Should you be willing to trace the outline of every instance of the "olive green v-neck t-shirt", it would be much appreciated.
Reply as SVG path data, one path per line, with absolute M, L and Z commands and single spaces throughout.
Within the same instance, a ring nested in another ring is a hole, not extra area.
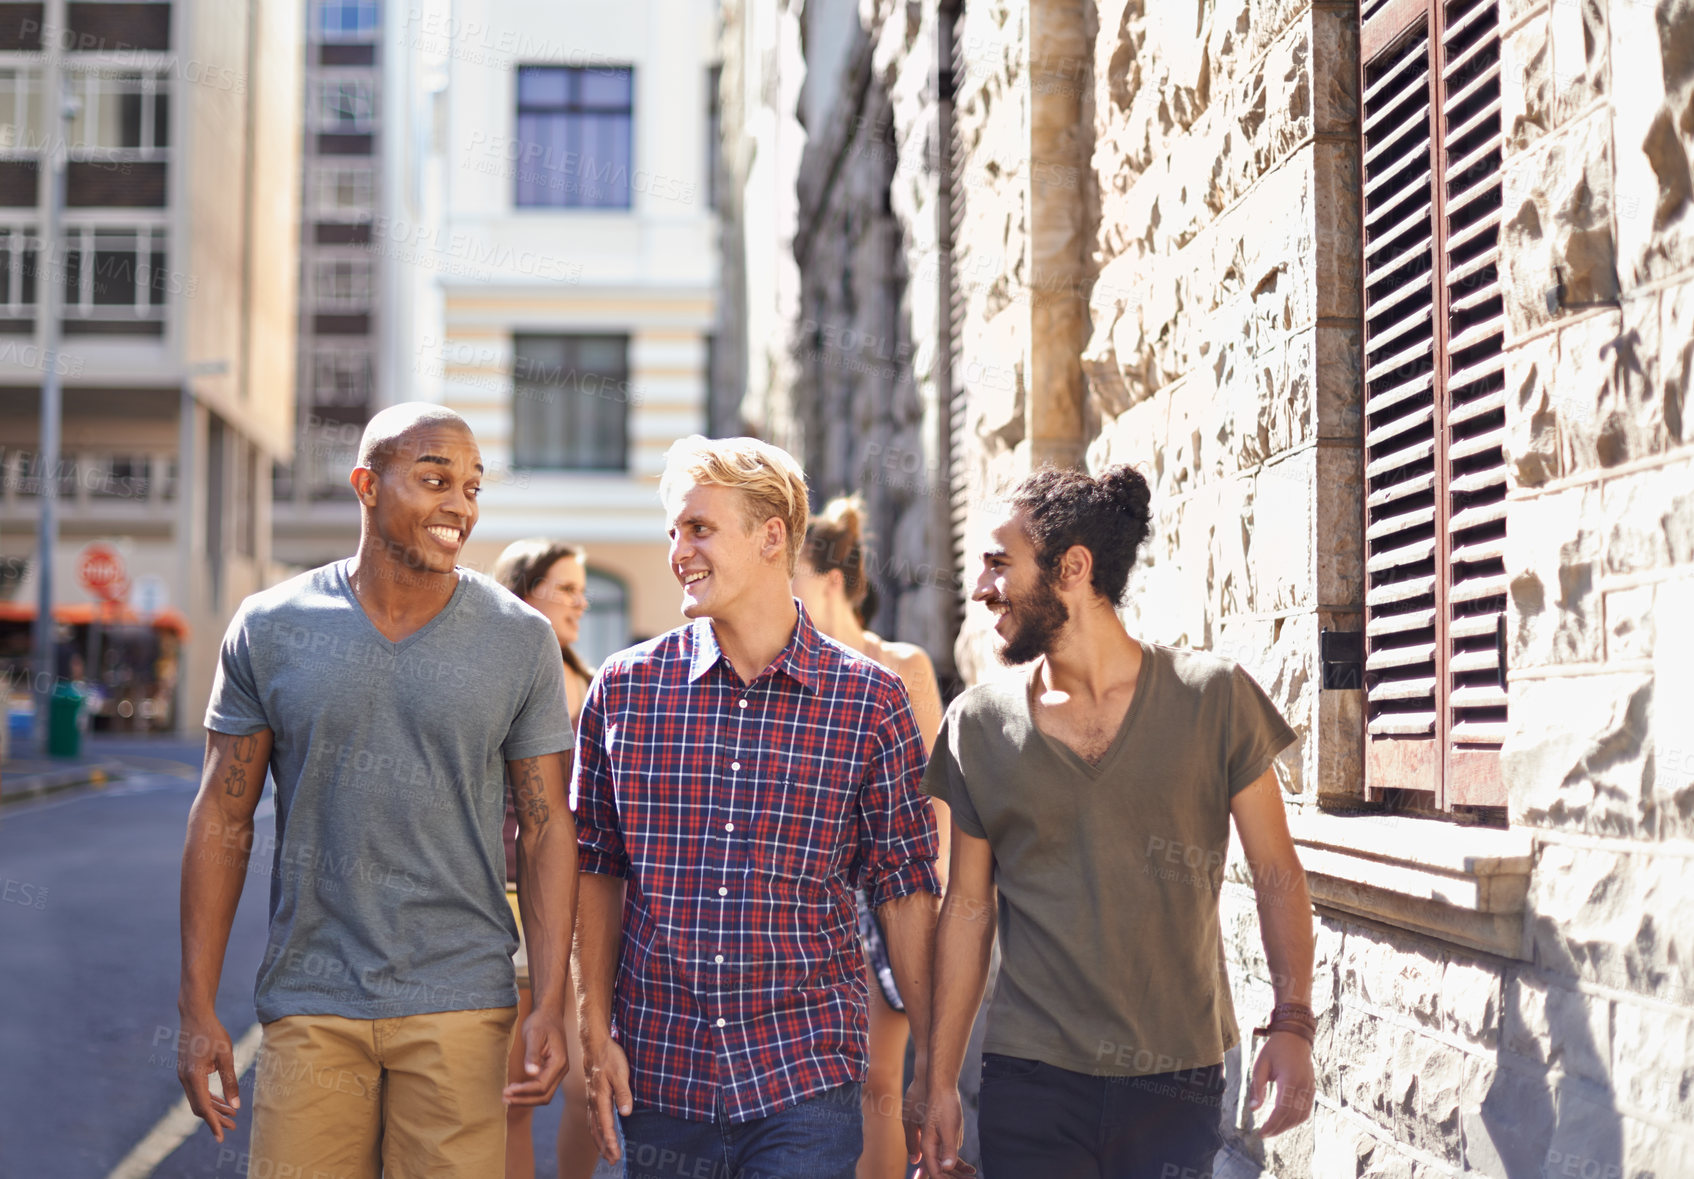
M 990 1009 L 984 1050 L 1097 1076 L 1142 1076 L 1219 1064 L 1239 1039 L 1223 960 L 1218 907 L 1233 795 L 1259 777 L 1296 735 L 1255 681 L 1235 663 L 1208 654 L 1142 642 L 1143 659 L 1135 694 L 1114 741 L 1096 766 L 1038 729 L 1030 711 L 1031 674 L 971 688 L 952 704 L 944 719 L 924 781 L 924 791 L 949 803 L 960 831 L 990 841 L 995 863 L 1002 965 Z

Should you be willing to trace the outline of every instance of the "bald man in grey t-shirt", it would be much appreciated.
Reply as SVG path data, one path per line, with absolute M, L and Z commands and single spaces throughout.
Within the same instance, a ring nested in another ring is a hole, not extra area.
M 565 797 L 571 739 L 558 646 L 546 619 L 489 580 L 456 564 L 476 519 L 483 466 L 471 431 L 454 412 L 416 403 L 387 408 L 369 423 L 350 482 L 362 509 L 358 553 L 248 598 L 228 629 L 207 715 L 208 745 L 202 784 L 191 811 L 182 867 L 181 1081 L 192 1107 L 221 1143 L 240 1106 L 231 1043 L 214 1007 L 226 944 L 252 852 L 253 817 L 268 770 L 275 782 L 276 842 L 259 853 L 269 884 L 269 940 L 255 992 L 263 1034 L 255 1077 L 252 1173 L 366 1179 L 424 1174 L 497 1175 L 505 1168 L 505 1103 L 546 1104 L 567 1067 L 563 1018 L 564 974 L 574 910 L 577 840 Z M 503 819 L 508 776 L 520 820 L 518 892 L 528 936 L 534 1011 L 521 1028 L 529 1079 L 505 1085 L 516 1000 L 511 956 L 518 938 L 505 895 Z
M 1003 662 L 1031 666 L 1015 679 L 974 687 L 953 703 L 943 723 L 923 787 L 953 807 L 952 869 L 937 934 L 928 1103 L 922 1146 L 929 1176 L 961 1175 L 958 1076 L 996 930 L 1002 962 L 984 1044 L 979 1115 L 983 1169 L 990 1177 L 1040 1175 L 1045 1179 L 1198 1179 L 1210 1175 L 1219 1137 L 1222 1060 L 1239 1039 L 1221 955 L 1217 900 L 1232 818 L 1257 879 L 1260 915 L 1278 1003 L 1254 1071 L 1253 1104 L 1274 1084 L 1277 1102 L 1260 1133 L 1275 1134 L 1306 1118 L 1312 1102 L 1312 930 L 1309 898 L 1287 826 L 1272 761 L 1296 736 L 1250 676 L 1225 659 L 1139 641 L 1126 633 L 1115 611 L 1150 518 L 1148 488 L 1138 472 L 1118 466 L 1097 477 L 1047 467 L 1016 489 L 988 544 L 974 597 L 994 612 Z

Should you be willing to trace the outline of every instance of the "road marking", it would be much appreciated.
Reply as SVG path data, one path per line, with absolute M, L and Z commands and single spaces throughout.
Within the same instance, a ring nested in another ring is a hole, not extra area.
M 172 777 L 185 778 L 198 782 L 201 778 L 202 768 L 198 765 L 174 759 L 134 755 L 125 755 L 119 758 L 126 766 L 161 773 Z
M 176 1104 L 108 1175 L 106 1179 L 148 1179 L 159 1165 L 205 1123 L 193 1113 L 185 1094 Z M 233 1046 L 234 1070 L 239 1081 L 252 1066 L 260 1045 L 262 1026 L 255 1022 Z M 211 1080 L 217 1085 L 218 1078 L 214 1073 Z
M 194 779 L 148 771 L 144 771 L 138 775 L 96 783 L 91 782 L 46 794 L 9 803 L 0 812 L 0 821 L 42 814 L 90 801 L 155 793 L 170 789 L 179 789 Z

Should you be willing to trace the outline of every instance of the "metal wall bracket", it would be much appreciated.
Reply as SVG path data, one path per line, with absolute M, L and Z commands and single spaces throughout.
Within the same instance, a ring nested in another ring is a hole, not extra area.
M 1321 686 L 1323 690 L 1340 690 L 1363 688 L 1364 637 L 1362 631 L 1340 631 L 1323 628 L 1320 632 L 1320 650 Z

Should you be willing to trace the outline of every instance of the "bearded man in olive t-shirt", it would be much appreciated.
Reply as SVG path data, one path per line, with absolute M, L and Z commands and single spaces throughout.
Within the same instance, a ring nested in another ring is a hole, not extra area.
M 1003 957 L 984 1040 L 980 1108 L 982 1164 L 989 1179 L 1037 1174 L 1049 1179 L 1205 1179 L 1219 1144 L 1224 1055 L 1240 1041 L 1220 951 L 1218 898 L 1232 817 L 1257 883 L 1259 914 L 1277 1003 L 1253 1073 L 1252 1105 L 1274 1084 L 1276 1105 L 1259 1132 L 1272 1135 L 1304 1121 L 1312 1105 L 1312 911 L 1271 763 L 1296 736 L 1252 678 L 1229 660 L 1132 638 L 1115 613 L 1150 518 L 1148 485 L 1138 473 L 1121 465 L 1095 477 L 1046 467 L 1018 486 L 986 552 L 973 597 L 994 612 L 1005 664 L 1031 664 L 1028 674 L 968 690 L 946 714 L 923 787 L 952 806 L 952 871 L 936 937 L 928 1109 L 922 1145 L 929 1176 L 961 1175 L 958 1077 L 997 929 Z

